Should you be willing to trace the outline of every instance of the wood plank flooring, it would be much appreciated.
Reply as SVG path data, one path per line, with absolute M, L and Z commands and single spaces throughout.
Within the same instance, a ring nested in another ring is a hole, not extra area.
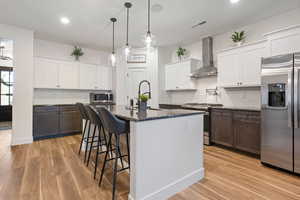
M 108 172 L 104 179 L 103 187 L 99 188 L 97 184 L 97 180 L 93 180 L 92 165 L 88 168 L 83 164 L 82 159 L 77 153 L 80 137 L 78 136 L 72 136 L 56 139 L 52 139 L 35 142 L 33 144 L 10 147 L 10 131 L 0 131 L 0 200 L 100 200 L 111 199 L 111 172 Z M 290 174 L 266 167 L 261 165 L 258 159 L 215 147 L 205 147 L 205 178 L 201 181 L 172 197 L 171 200 L 192 200 L 196 199 L 211 200 L 257 200 L 300 200 L 300 178 Z M 129 175 L 125 172 L 118 177 L 118 199 L 123 200 L 127 199 L 129 188 Z

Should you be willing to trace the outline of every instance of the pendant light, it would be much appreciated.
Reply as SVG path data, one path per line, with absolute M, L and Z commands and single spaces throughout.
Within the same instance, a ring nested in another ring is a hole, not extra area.
M 153 38 L 151 37 L 153 37 L 150 30 L 150 0 L 148 0 L 148 28 L 145 39 L 145 43 L 147 48 L 150 48 L 152 44 L 153 40 L 152 42 Z
M 133 5 L 129 2 L 126 2 L 124 5 L 126 9 L 127 13 L 127 26 L 126 37 L 126 41 L 125 50 L 124 48 L 126 59 L 128 58 L 130 52 L 129 39 L 129 10 L 132 6 Z
M 112 18 L 110 19 L 113 24 L 113 36 L 112 40 L 113 38 L 112 43 L 113 41 L 112 47 L 111 62 L 112 66 L 115 66 L 116 62 L 115 47 L 115 23 L 117 20 L 116 18 Z

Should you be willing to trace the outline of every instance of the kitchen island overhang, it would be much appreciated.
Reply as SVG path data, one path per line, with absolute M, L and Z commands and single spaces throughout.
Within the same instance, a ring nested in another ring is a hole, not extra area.
M 131 111 L 122 106 L 114 106 L 110 108 L 111 112 L 120 118 L 130 121 L 130 178 L 130 191 L 128 199 L 133 200 L 161 200 L 166 199 L 185 189 L 189 186 L 199 181 L 204 177 L 203 154 L 203 116 L 204 112 L 183 110 L 149 110 L 145 113 L 139 113 L 135 110 Z

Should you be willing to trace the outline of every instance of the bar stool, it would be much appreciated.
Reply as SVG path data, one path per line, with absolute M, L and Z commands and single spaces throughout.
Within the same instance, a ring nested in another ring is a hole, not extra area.
M 83 142 L 85 138 L 85 135 L 87 127 L 88 125 L 88 132 L 90 132 L 90 127 L 91 125 L 90 120 L 84 105 L 81 103 L 76 103 L 76 105 L 78 108 L 80 112 L 81 118 L 85 120 L 85 123 L 84 128 L 82 133 L 82 137 L 81 140 L 78 154 L 80 155 Z
M 91 106 L 85 106 L 87 113 L 91 122 L 94 126 L 93 132 L 91 136 L 89 132 L 88 135 L 86 143 L 88 143 L 87 144 L 85 153 L 88 154 L 87 157 L 87 161 L 86 165 L 88 166 L 89 165 L 91 153 L 93 148 L 96 147 L 97 147 L 97 152 L 100 146 L 102 150 L 102 146 L 105 145 L 107 149 L 107 140 L 104 131 L 102 133 L 101 131 L 103 128 L 102 124 L 97 114 L 93 109 Z M 96 131 L 98 128 L 98 135 L 96 135 Z M 94 145 L 94 142 L 98 143 L 96 144 L 98 145 Z M 89 150 L 88 148 L 89 145 Z M 95 173 L 94 176 L 95 178 Z
M 96 176 L 98 164 L 99 155 L 107 152 L 107 151 L 111 152 L 110 156 L 112 157 L 112 145 L 108 146 L 106 134 L 99 116 L 98 112 L 94 107 L 90 106 L 90 108 L 96 123 L 98 127 L 101 127 L 97 130 L 99 130 L 100 140 L 98 140 L 97 144 L 97 148 L 95 160 L 94 177 L 95 180 Z M 105 146 L 105 148 L 103 151 L 103 146 Z M 91 150 L 89 153 L 90 154 Z M 102 129 L 102 133 L 101 131 Z M 90 155 L 89 156 L 90 158 Z
M 125 170 L 130 169 L 130 160 L 129 139 L 129 127 L 127 122 L 116 117 L 110 112 L 105 108 L 104 107 L 98 109 L 100 119 L 104 128 L 109 134 L 108 147 L 110 147 L 112 143 L 112 136 L 116 137 L 115 138 L 115 142 L 114 155 L 115 153 L 114 158 L 112 158 L 108 159 L 108 155 L 109 151 L 106 151 L 106 152 L 99 182 L 99 186 L 101 186 L 102 181 L 105 169 L 107 162 L 112 161 L 114 160 L 113 183 L 112 200 L 115 200 L 116 183 L 117 177 L 117 173 Z M 127 155 L 122 155 L 120 149 L 120 137 L 124 134 L 126 135 Z M 122 164 L 122 168 L 118 170 L 118 159 L 120 159 L 122 163 L 122 158 L 127 156 L 128 158 L 128 167 L 124 167 Z

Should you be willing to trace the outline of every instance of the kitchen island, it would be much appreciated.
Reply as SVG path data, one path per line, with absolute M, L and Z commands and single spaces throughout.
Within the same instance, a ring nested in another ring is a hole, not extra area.
M 133 200 L 162 200 L 170 197 L 202 179 L 204 177 L 203 156 L 203 116 L 204 112 L 185 110 L 167 110 L 151 109 L 144 112 L 139 112 L 135 110 L 126 109 L 125 106 L 108 106 L 109 110 L 119 118 L 130 121 L 130 152 L 131 156 L 130 185 L 130 191 L 128 199 Z

